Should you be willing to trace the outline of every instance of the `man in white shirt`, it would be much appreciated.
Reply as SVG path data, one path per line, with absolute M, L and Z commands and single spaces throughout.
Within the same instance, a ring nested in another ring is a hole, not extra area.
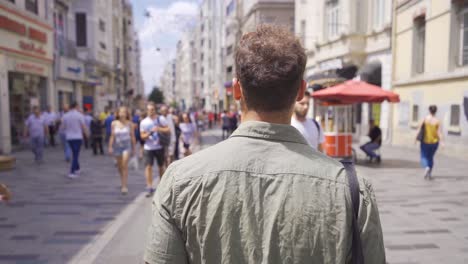
M 41 114 L 38 106 L 33 106 L 33 112 L 28 118 L 25 123 L 25 127 L 24 136 L 30 138 L 31 147 L 34 154 L 36 163 L 41 163 L 43 160 L 43 151 L 45 139 L 47 133 L 48 128 L 47 123 L 45 119 Z
M 83 136 L 87 136 L 87 131 L 85 121 L 83 114 L 78 111 L 78 104 L 75 102 L 71 104 L 70 111 L 64 114 L 62 121 L 62 128 L 64 132 L 67 141 L 71 149 L 72 153 L 72 161 L 71 166 L 70 173 L 68 177 L 73 179 L 78 177 L 80 173 L 79 156 L 81 146 L 83 142 Z
M 155 158 L 159 169 L 160 178 L 164 173 L 165 169 L 164 162 L 165 164 L 164 147 L 160 144 L 159 133 L 170 133 L 170 129 L 168 126 L 166 118 L 163 116 L 158 116 L 156 112 L 156 107 L 154 103 L 150 102 L 147 106 L 147 112 L 148 116 L 140 122 L 140 129 L 141 137 L 144 141 L 145 139 L 144 150 L 145 174 L 147 187 L 147 197 L 151 197 L 155 190 L 153 187 L 153 178 L 152 171 Z
M 310 93 L 306 91 L 304 98 L 300 101 L 296 102 L 295 107 L 294 113 L 291 120 L 291 125 L 297 129 L 304 137 L 312 148 L 323 151 L 322 145 L 324 141 L 324 135 L 320 125 L 318 122 L 311 118 L 307 118 L 307 114 L 310 106 Z

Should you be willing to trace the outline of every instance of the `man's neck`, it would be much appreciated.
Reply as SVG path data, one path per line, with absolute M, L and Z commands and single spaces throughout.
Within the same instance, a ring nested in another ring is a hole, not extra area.
M 154 115 L 150 115 L 150 118 L 154 120 L 155 118 L 156 120 L 157 116 L 155 113 Z
M 289 125 L 291 122 L 291 114 L 286 112 L 277 112 L 261 113 L 253 111 L 248 111 L 242 114 L 242 122 L 251 121 L 258 121 L 271 123 L 278 124 L 285 124 Z

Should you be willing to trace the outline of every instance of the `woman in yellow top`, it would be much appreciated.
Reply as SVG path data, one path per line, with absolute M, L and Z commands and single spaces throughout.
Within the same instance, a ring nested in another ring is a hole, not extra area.
M 424 178 L 430 180 L 432 179 L 432 171 L 434 164 L 434 156 L 442 139 L 441 124 L 439 120 L 435 117 L 437 110 L 437 106 L 431 105 L 429 108 L 430 115 L 426 116 L 421 124 L 418 131 L 420 131 L 423 127 L 423 136 L 420 147 L 421 151 L 421 164 L 424 169 L 425 167 L 425 174 Z

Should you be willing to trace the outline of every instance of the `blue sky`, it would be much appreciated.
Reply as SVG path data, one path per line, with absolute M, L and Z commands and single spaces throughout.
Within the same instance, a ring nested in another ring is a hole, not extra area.
M 154 85 L 158 85 L 165 65 L 168 60 L 175 57 L 176 46 L 177 42 L 183 35 L 187 28 L 188 24 L 192 23 L 198 12 L 198 3 L 201 0 L 132 0 L 135 23 L 135 27 L 139 34 L 141 50 L 142 52 L 141 60 L 142 72 L 145 85 L 145 90 L 148 94 Z M 152 17 L 146 17 L 145 14 L 148 10 Z M 159 52 L 155 49 L 160 48 Z

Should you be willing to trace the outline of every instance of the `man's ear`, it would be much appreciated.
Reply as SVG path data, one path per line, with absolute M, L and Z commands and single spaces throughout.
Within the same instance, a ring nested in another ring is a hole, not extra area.
M 296 101 L 300 101 L 304 98 L 306 89 L 307 89 L 307 85 L 306 81 L 302 80 L 301 82 L 301 86 L 299 88 Z
M 242 98 L 242 91 L 240 83 L 238 79 L 236 78 L 234 78 L 233 81 L 233 91 L 234 99 L 238 101 L 239 100 Z

